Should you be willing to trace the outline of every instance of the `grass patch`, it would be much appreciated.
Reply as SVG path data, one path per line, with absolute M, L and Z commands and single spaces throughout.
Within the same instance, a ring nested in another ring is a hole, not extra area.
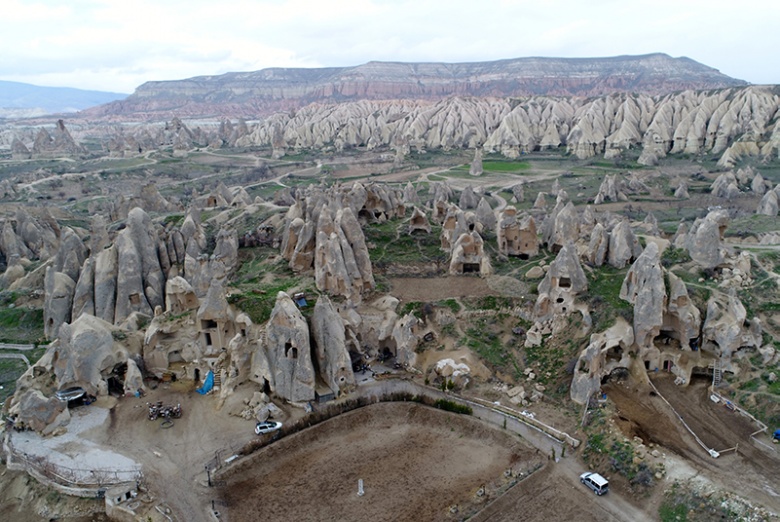
M 496 172 L 518 172 L 531 169 L 531 165 L 526 161 L 498 160 L 487 160 L 483 162 L 483 171 Z
M 6 308 L 0 309 L 0 342 L 25 344 L 42 342 L 44 338 L 44 330 L 43 309 L 32 309 L 25 307 L 19 307 L 17 308 Z
M 617 269 L 605 265 L 588 274 L 588 301 L 589 307 L 592 312 L 594 332 L 601 332 L 614 324 L 617 316 L 623 317 L 630 323 L 633 318 L 633 305 L 619 298 L 620 290 L 629 268 Z
M 519 375 L 519 368 L 513 347 L 503 342 L 500 337 L 503 329 L 495 318 L 479 318 L 472 323 L 470 327 L 465 329 L 465 336 L 459 341 L 481 357 L 485 363 L 498 369 L 505 370 L 512 370 Z

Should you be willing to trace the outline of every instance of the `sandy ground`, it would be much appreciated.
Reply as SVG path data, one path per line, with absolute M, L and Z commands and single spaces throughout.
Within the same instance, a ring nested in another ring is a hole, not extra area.
M 474 419 L 408 403 L 383 403 L 351 412 L 284 439 L 258 452 L 234 474 L 226 479 L 223 495 L 231 522 L 256 521 L 261 512 L 264 519 L 305 521 L 350 520 L 393 521 L 414 520 L 451 520 L 450 505 L 459 504 L 462 512 L 471 504 L 481 501 L 475 494 L 481 485 L 486 484 L 489 491 L 505 482 L 504 470 L 528 471 L 546 459 L 514 437 Z M 358 479 L 364 479 L 365 496 L 357 496 Z
M 103 471 L 107 478 L 118 476 L 120 480 L 133 480 L 140 467 L 139 463 L 123 454 L 118 450 L 103 447 L 85 438 L 85 433 L 98 427 L 108 424 L 109 410 L 97 404 L 75 408 L 71 412 L 72 417 L 67 432 L 56 437 L 44 437 L 33 431 L 10 432 L 12 446 L 20 453 L 25 454 L 32 459 L 40 457 L 71 472 L 80 480 L 88 482 L 95 479 L 93 471 Z
M 628 436 L 639 436 L 646 444 L 651 442 L 661 445 L 667 451 L 684 458 L 695 473 L 701 473 L 714 483 L 741 496 L 754 500 L 775 512 L 780 512 L 780 455 L 770 449 L 765 449 L 750 441 L 749 435 L 757 429 L 751 421 L 710 400 L 708 389 L 709 381 L 696 379 L 686 388 L 675 386 L 672 375 L 661 373 L 652 380 L 662 394 L 708 447 L 721 451 L 738 445 L 737 451 L 725 452 L 717 459 L 710 457 L 683 427 L 663 401 L 650 393 L 651 389 L 634 384 L 608 384 L 603 387 L 609 399 L 615 403 L 619 412 L 619 425 Z M 769 442 L 766 436 L 764 442 Z
M 214 521 L 210 512 L 211 500 L 215 498 L 214 490 L 207 486 L 206 463 L 218 456 L 222 459 L 227 458 L 254 437 L 254 423 L 229 414 L 230 410 L 240 410 L 243 398 L 251 395 L 255 388 L 249 385 L 241 386 L 222 409 L 216 410 L 218 397 L 213 395 L 203 396 L 197 394 L 191 380 L 158 387 L 143 398 L 121 398 L 109 413 L 109 421 L 85 433 L 85 437 L 99 445 L 119 451 L 143 465 L 144 478 L 150 494 L 172 510 L 174 521 L 186 522 Z M 183 416 L 175 421 L 173 427 L 164 430 L 160 420 L 148 421 L 146 401 L 158 401 L 168 404 L 182 403 Z

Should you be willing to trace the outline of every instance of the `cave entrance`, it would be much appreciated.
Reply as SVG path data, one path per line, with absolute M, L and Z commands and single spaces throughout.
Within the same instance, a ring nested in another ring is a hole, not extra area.
M 480 271 L 480 267 L 479 263 L 464 263 L 463 266 L 463 273 L 479 273 Z
M 196 382 L 200 382 L 200 370 L 199 368 L 195 368 L 194 371 L 194 381 Z
M 607 362 L 618 362 L 622 359 L 623 353 L 623 349 L 619 346 L 615 346 L 608 349 L 606 353 L 606 358 Z

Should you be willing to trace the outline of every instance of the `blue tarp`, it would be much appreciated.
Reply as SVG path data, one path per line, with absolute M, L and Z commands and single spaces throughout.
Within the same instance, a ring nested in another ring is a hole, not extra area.
M 209 371 L 202 387 L 196 390 L 198 394 L 204 395 L 208 393 L 213 388 L 214 382 L 214 375 L 212 371 Z
M 780 429 L 777 429 L 774 433 L 773 439 L 780 439 Z

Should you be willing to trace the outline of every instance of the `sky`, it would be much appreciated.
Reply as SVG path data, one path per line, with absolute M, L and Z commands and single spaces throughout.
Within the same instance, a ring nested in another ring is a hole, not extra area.
M 450 62 L 485 61 L 532 56 L 567 57 L 598 57 L 663 52 L 675 57 L 686 56 L 727 74 L 754 84 L 780 84 L 780 1 L 688 0 L 623 1 L 601 0 L 474 0 L 143 0 L 0 0 L 0 79 L 35 84 L 129 93 L 146 81 L 171 80 L 236 71 L 252 71 L 270 67 L 317 67 L 358 65 L 369 61 Z

